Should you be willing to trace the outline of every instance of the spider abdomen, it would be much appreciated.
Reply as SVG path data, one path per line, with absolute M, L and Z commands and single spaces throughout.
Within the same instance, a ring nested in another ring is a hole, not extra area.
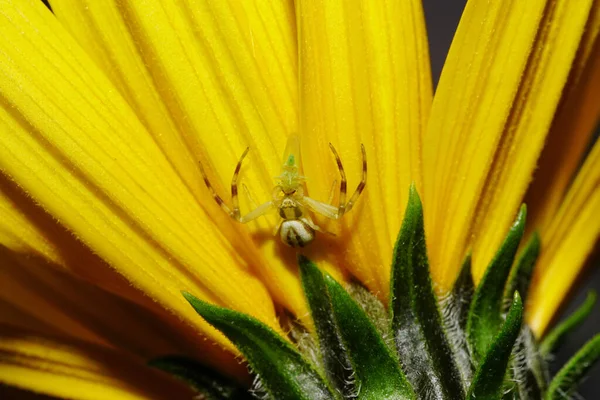
M 313 241 L 315 237 L 315 231 L 307 222 L 302 219 L 294 219 L 292 220 L 284 220 L 281 225 L 280 230 L 280 239 L 287 245 L 293 247 L 304 247 Z

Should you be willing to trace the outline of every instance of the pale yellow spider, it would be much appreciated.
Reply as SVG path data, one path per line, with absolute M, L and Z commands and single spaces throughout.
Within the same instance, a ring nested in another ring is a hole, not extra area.
M 231 184 L 232 209 L 227 206 L 221 197 L 217 194 L 209 180 L 201 163 L 200 169 L 207 187 L 215 200 L 223 210 L 235 220 L 241 223 L 247 223 L 265 214 L 275 207 L 281 218 L 275 230 L 275 234 L 279 233 L 282 243 L 292 247 L 304 247 L 314 240 L 316 231 L 322 231 L 312 220 L 305 211 L 308 209 L 331 219 L 337 220 L 350 211 L 365 187 L 366 183 L 367 167 L 365 147 L 361 143 L 362 159 L 362 179 L 350 200 L 346 202 L 347 183 L 344 169 L 340 157 L 331 143 L 329 145 L 337 163 L 341 179 L 338 206 L 333 205 L 318 201 L 304 195 L 302 187 L 305 181 L 305 177 L 299 174 L 299 157 L 299 143 L 297 137 L 292 137 L 288 142 L 284 156 L 282 172 L 276 179 L 276 185 L 273 190 L 272 199 L 257 207 L 248 213 L 242 216 L 240 212 L 238 194 L 238 178 L 242 163 L 250 148 L 245 149 L 235 169 Z

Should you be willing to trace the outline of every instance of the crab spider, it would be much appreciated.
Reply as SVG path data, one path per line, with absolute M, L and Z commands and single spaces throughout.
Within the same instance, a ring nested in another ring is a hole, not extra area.
M 366 185 L 367 165 L 365 148 L 361 143 L 362 159 L 362 179 L 350 199 L 346 203 L 347 185 L 345 172 L 340 158 L 333 145 L 329 143 L 330 148 L 335 158 L 340 175 L 339 197 L 337 206 L 315 200 L 304 195 L 303 186 L 306 178 L 299 173 L 299 143 L 297 137 L 291 137 L 287 145 L 281 174 L 275 178 L 276 184 L 272 192 L 272 199 L 260 205 L 245 215 L 241 215 L 239 206 L 238 191 L 238 177 L 244 159 L 249 152 L 249 148 L 245 149 L 236 166 L 231 183 L 231 192 L 232 208 L 230 208 L 216 192 L 209 180 L 204 169 L 200 163 L 200 169 L 205 183 L 218 205 L 232 218 L 241 223 L 247 223 L 276 208 L 281 219 L 275 229 L 274 235 L 279 234 L 283 243 L 292 247 L 304 247 L 314 240 L 316 231 L 322 231 L 312 220 L 306 210 L 312 211 L 330 219 L 337 220 L 350 211 L 363 191 Z

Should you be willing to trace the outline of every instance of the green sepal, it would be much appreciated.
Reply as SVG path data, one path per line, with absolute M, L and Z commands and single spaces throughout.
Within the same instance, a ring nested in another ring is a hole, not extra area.
M 322 273 L 310 260 L 303 255 L 299 255 L 298 260 L 304 292 L 308 302 L 318 337 L 323 367 L 327 374 L 329 379 L 344 396 L 350 398 L 355 391 L 355 387 L 351 384 L 353 372 L 352 365 L 336 325 L 333 308 Z
M 267 326 L 254 318 L 238 312 L 215 306 L 200 300 L 189 293 L 182 292 L 184 296 L 200 316 L 226 336 L 238 349 L 245 357 L 255 373 L 259 375 L 264 390 L 274 399 L 295 400 L 335 399 L 334 395 L 324 380 L 310 363 L 284 339 Z
M 509 275 L 514 258 L 524 231 L 526 215 L 526 206 L 522 205 L 516 219 L 500 248 L 489 265 L 481 281 L 477 287 L 470 309 L 467 324 L 467 338 L 474 360 L 478 362 L 493 341 L 503 322 L 502 314 L 505 283 Z
M 455 281 L 452 290 L 447 298 L 443 299 L 444 309 L 451 306 L 452 312 L 455 316 L 456 323 L 460 329 L 465 330 L 466 328 L 469 309 L 475 289 L 471 272 L 472 262 L 471 254 L 469 253 L 464 260 L 458 277 Z
M 537 350 L 537 346 L 531 330 L 524 325 L 515 346 L 514 358 L 511 362 L 512 379 L 515 383 L 514 388 L 518 392 L 510 391 L 510 395 L 518 395 L 522 399 L 540 399 L 543 391 L 547 385 L 547 373 L 545 369 L 543 360 Z M 503 312 L 507 311 L 511 304 L 515 292 L 520 293 L 523 304 L 525 303 L 529 288 L 535 264 L 539 255 L 541 243 L 539 234 L 534 232 L 515 262 L 510 272 L 504 291 Z
M 523 325 L 514 350 L 513 358 L 511 362 L 511 369 L 515 386 L 521 399 L 542 399 L 541 395 L 547 386 L 545 373 L 541 356 L 537 350 L 533 334 L 527 325 Z
M 395 352 L 395 347 L 391 332 L 391 327 L 389 321 L 388 308 L 378 299 L 376 295 L 368 291 L 370 290 L 355 280 L 352 280 L 345 285 L 345 288 L 354 301 L 358 303 L 368 316 L 370 320 L 377 329 L 379 333 L 383 338 L 386 345 L 393 352 Z
M 578 385 L 592 366 L 600 357 L 600 335 L 597 335 L 585 344 L 568 362 L 557 374 L 551 382 L 548 390 L 545 396 L 545 400 L 555 400 L 569 398 L 571 394 L 575 391 Z
M 207 367 L 192 359 L 183 356 L 175 355 L 169 355 L 156 358 L 148 362 L 148 365 L 168 373 L 180 379 L 185 382 L 199 393 L 203 399 L 210 400 L 248 399 L 249 400 L 253 398 L 246 388 L 241 387 L 231 380 L 226 378 L 219 374 L 211 368 Z
M 363 310 L 351 297 L 344 288 L 327 273 L 320 273 L 324 280 L 332 305 L 335 322 L 352 365 L 354 372 L 355 385 L 358 389 L 356 395 L 357 399 L 415 399 L 415 395 L 410 384 L 406 379 L 394 354 L 385 344 L 382 338 Z
M 515 342 L 521 329 L 523 310 L 523 305 L 518 292 L 515 292 L 513 302 L 499 333 L 494 337 L 489 346 L 487 351 L 483 356 L 470 388 L 467 398 L 474 400 L 489 400 L 502 398 L 504 387 L 505 378 L 507 374 L 507 368 Z
M 452 356 L 452 352 L 444 330 L 436 296 L 433 291 L 425 240 L 422 204 L 414 186 L 411 184 L 404 220 L 397 239 L 394 251 L 391 278 L 390 315 L 395 342 L 404 371 L 418 393 L 430 393 L 434 399 L 463 399 L 464 395 L 460 372 Z
M 538 233 L 534 232 L 516 261 L 510 273 L 504 292 L 505 303 L 506 305 L 504 312 L 510 305 L 514 291 L 518 291 L 522 298 L 523 303 L 526 303 L 527 296 L 534 267 L 540 252 L 541 241 Z
M 474 370 L 474 366 L 471 360 L 467 344 L 465 332 L 468 314 L 474 291 L 474 285 L 471 270 L 471 256 L 469 253 L 463 262 L 459 276 L 455 281 L 452 290 L 441 302 L 443 320 L 446 333 L 451 347 L 452 347 L 457 366 L 461 374 L 463 382 L 467 383 L 471 381 Z
M 562 341 L 566 335 L 572 331 L 578 326 L 585 321 L 592 311 L 596 302 L 597 296 L 595 291 L 590 291 L 587 296 L 583 304 L 566 319 L 557 326 L 545 337 L 540 345 L 540 353 L 545 356 L 549 355 Z

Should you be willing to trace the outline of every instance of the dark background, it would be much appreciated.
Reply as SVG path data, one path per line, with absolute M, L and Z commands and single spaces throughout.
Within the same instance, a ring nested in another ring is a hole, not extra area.
M 465 0 L 423 0 L 429 40 L 434 87 L 436 86 L 457 25 L 466 2 Z M 600 318 L 599 305 L 597 305 L 592 313 L 584 323 L 570 335 L 565 342 L 557 351 L 551 365 L 552 373 L 556 373 L 581 346 L 595 334 L 600 332 Z M 600 294 L 600 269 L 597 261 L 583 273 L 579 282 L 573 290 L 573 296 L 566 303 L 561 313 L 559 321 L 575 310 L 584 300 L 588 291 L 594 290 Z M 578 393 L 586 399 L 591 400 L 600 398 L 600 361 L 593 369 L 586 380 L 581 384 Z

